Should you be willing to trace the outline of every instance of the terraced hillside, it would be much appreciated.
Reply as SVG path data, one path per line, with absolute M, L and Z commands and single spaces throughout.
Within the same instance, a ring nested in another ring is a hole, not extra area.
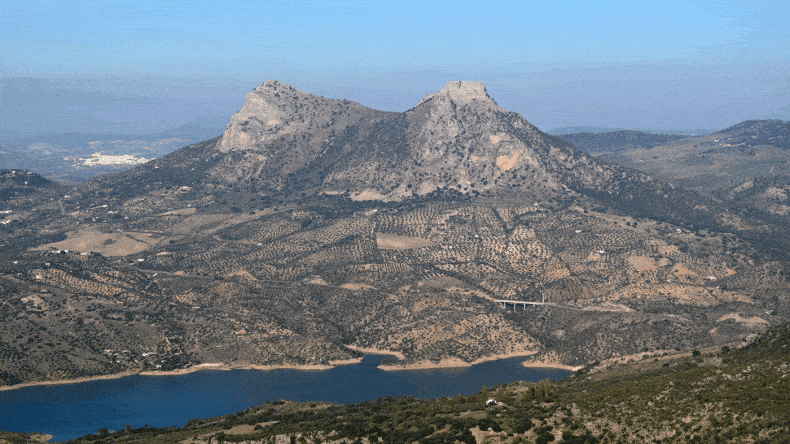
M 66 215 L 52 221 L 49 229 L 63 234 L 52 241 L 2 254 L 3 320 L 0 330 L 4 384 L 141 370 L 169 370 L 219 362 L 230 365 L 325 365 L 359 356 L 356 348 L 383 349 L 403 354 L 403 364 L 466 362 L 507 354 L 552 356 L 557 363 L 576 365 L 644 350 L 691 349 L 740 340 L 788 317 L 788 276 L 785 262 L 760 261 L 760 253 L 730 233 L 692 232 L 675 225 L 609 213 L 594 205 L 508 204 L 501 200 L 422 201 L 362 204 L 340 198 L 323 198 L 297 206 L 243 203 L 242 211 L 226 211 L 224 204 L 201 204 L 204 196 L 185 191 L 178 200 L 161 199 L 159 211 L 136 217 L 147 203 L 134 199 L 119 207 L 85 207 L 77 194 L 61 201 Z M 497 299 L 548 303 L 503 308 Z M 183 207 L 160 207 L 177 202 Z

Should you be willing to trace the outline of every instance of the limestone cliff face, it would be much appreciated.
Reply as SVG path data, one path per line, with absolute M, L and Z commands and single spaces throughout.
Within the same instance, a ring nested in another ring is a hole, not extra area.
M 246 95 L 246 101 L 240 111 L 235 114 L 217 144 L 218 151 L 228 156 L 211 172 L 214 176 L 226 181 L 246 183 L 258 182 L 277 188 L 282 186 L 282 178 L 294 173 L 319 157 L 329 144 L 350 125 L 356 125 L 363 120 L 376 120 L 391 113 L 373 110 L 354 102 L 328 99 L 310 94 L 277 81 L 268 81 Z
M 317 151 L 316 147 L 322 136 L 325 138 L 331 132 L 330 127 L 335 130 L 341 129 L 364 118 L 368 111 L 373 111 L 353 102 L 328 99 L 310 94 L 277 81 L 267 81 L 253 91 L 247 94 L 245 104 L 232 118 L 218 145 L 219 151 L 226 153 L 261 149 L 287 135 L 310 135 L 309 140 L 300 146 L 305 152 L 313 154 Z
M 481 193 L 503 188 L 519 188 L 523 192 L 534 192 L 540 194 L 561 188 L 558 182 L 547 174 L 540 159 L 540 152 L 550 148 L 551 142 L 539 130 L 519 115 L 501 108 L 487 93 L 483 82 L 464 82 L 454 81 L 448 83 L 440 92 L 425 97 L 419 105 L 405 113 L 410 128 L 409 145 L 414 147 L 412 163 L 417 166 L 417 177 L 424 177 L 418 188 L 419 192 L 429 192 L 437 188 L 448 188 L 465 193 Z

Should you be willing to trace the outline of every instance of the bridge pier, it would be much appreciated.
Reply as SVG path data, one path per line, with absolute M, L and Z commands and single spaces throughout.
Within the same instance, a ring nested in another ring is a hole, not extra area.
M 512 305 L 513 307 L 513 311 L 515 312 L 518 306 L 518 305 L 522 305 L 524 312 L 527 305 L 544 305 L 544 302 L 521 301 L 513 300 L 495 300 L 495 302 L 500 303 L 503 308 L 507 308 Z

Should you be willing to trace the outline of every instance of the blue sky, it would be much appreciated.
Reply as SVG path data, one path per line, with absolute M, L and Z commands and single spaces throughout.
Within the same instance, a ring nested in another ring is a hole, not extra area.
M 170 1 L 80 1 L 6 0 L 0 8 L 0 71 L 2 75 L 1 131 L 154 132 L 207 116 L 229 117 L 243 104 L 244 94 L 267 79 L 277 79 L 306 91 L 332 98 L 346 98 L 377 109 L 403 111 L 415 105 L 422 97 L 438 90 L 449 80 L 482 80 L 500 105 L 517 112 L 542 129 L 579 125 L 645 129 L 720 129 L 748 119 L 769 118 L 790 119 L 790 1 L 777 1 L 547 2 L 272 1 L 268 2 Z

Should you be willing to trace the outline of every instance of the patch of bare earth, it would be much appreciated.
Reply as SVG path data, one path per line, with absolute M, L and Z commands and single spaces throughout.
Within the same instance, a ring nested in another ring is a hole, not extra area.
M 339 286 L 342 288 L 347 289 L 352 291 L 367 290 L 376 290 L 374 289 L 376 288 L 371 285 L 363 283 L 346 283 Z
M 515 167 L 516 163 L 519 159 L 519 153 L 513 153 L 509 156 L 505 156 L 505 155 L 497 157 L 496 162 L 497 166 L 499 167 L 502 172 L 506 172 L 510 170 Z
M 627 260 L 631 266 L 635 268 L 637 272 L 642 272 L 647 271 L 652 272 L 656 271 L 656 264 L 654 259 L 649 257 L 643 256 L 630 256 Z
M 748 318 L 743 317 L 738 313 L 732 313 L 723 316 L 718 319 L 717 318 L 717 322 L 723 322 L 727 320 L 731 320 L 749 327 L 767 327 L 770 323 L 766 320 L 756 316 Z
M 402 250 L 415 249 L 433 246 L 435 243 L 427 239 L 421 238 L 397 235 L 390 234 L 378 233 L 376 237 L 377 245 L 379 249 L 390 250 Z
M 97 252 L 109 257 L 126 256 L 142 252 L 159 243 L 161 239 L 155 239 L 151 233 L 129 233 L 115 232 L 105 233 L 93 228 L 87 228 L 67 233 L 67 239 L 53 243 L 41 245 L 35 248 L 36 251 L 61 250 L 68 250 L 82 252 Z

